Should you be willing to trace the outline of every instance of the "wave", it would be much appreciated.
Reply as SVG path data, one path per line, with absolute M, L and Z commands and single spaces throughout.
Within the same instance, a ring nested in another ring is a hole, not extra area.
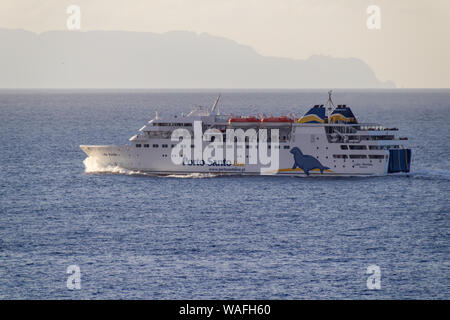
M 114 174 L 137 175 L 153 176 L 171 178 L 188 178 L 192 179 L 203 178 L 212 178 L 220 176 L 220 174 L 212 173 L 193 173 L 179 174 L 181 173 L 173 174 L 159 174 L 148 172 L 126 169 L 119 166 L 103 165 L 97 162 L 95 158 L 91 157 L 87 157 L 83 162 L 85 166 L 85 173 L 105 173 Z M 408 173 L 400 172 L 402 173 L 387 174 L 383 174 L 372 176 L 373 177 L 385 177 L 389 176 L 394 177 L 410 177 L 414 179 L 439 180 L 450 180 L 450 171 L 441 169 L 418 169 Z M 338 177 L 342 179 L 347 177 Z M 339 178 L 337 177 L 329 177 L 332 178 Z M 358 177 L 361 178 L 368 178 L 366 177 Z
M 204 173 L 191 173 L 189 174 L 172 174 L 163 176 L 163 177 L 172 178 L 213 178 L 218 176 L 218 174 Z
M 416 170 L 411 173 L 412 178 L 416 179 L 443 180 L 450 180 L 450 172 L 449 170 L 439 169 L 420 169 L 416 171 Z
M 193 179 L 198 178 L 210 178 L 218 176 L 217 174 L 207 173 L 198 173 L 176 174 L 166 174 L 166 175 L 147 172 L 127 169 L 119 166 L 103 165 L 100 163 L 98 163 L 96 159 L 92 157 L 87 157 L 83 162 L 85 169 L 85 173 L 95 174 L 96 173 L 121 174 L 126 175 L 140 175 L 157 177 L 176 178 L 189 178 Z
M 91 157 L 87 157 L 83 162 L 83 163 L 85 167 L 85 173 L 108 173 L 112 174 L 141 175 L 147 175 L 147 173 L 139 171 L 137 171 L 126 169 L 119 166 L 115 166 L 109 165 L 105 166 L 98 162 L 95 158 Z

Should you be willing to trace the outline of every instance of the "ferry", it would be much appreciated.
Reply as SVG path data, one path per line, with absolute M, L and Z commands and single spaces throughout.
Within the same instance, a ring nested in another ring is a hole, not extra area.
M 350 107 L 344 104 L 335 105 L 332 100 L 330 90 L 326 105 L 314 105 L 302 117 L 251 115 L 247 116 L 221 115 L 218 105 L 220 94 L 211 108 L 197 107 L 186 115 L 177 115 L 161 118 L 158 114 L 124 145 L 79 145 L 86 155 L 100 167 L 118 167 L 133 171 L 153 173 L 159 175 L 206 173 L 225 175 L 266 175 L 312 177 L 339 176 L 366 176 L 410 172 L 411 156 L 411 149 L 405 145 L 407 138 L 398 136 L 398 128 L 387 128 L 375 123 L 359 123 Z M 215 157 L 204 157 L 204 152 L 212 145 L 220 151 L 220 160 Z M 270 166 L 262 161 L 263 151 L 272 156 L 276 155 L 276 166 Z M 237 131 L 245 133 L 244 139 L 227 139 L 226 135 Z M 209 136 L 196 137 L 196 128 L 201 129 L 202 133 L 213 133 Z M 188 144 L 179 142 L 185 137 L 195 137 Z M 175 135 L 181 128 L 185 136 Z M 214 133 L 225 136 L 217 140 Z M 249 161 L 254 157 L 259 157 L 261 161 Z

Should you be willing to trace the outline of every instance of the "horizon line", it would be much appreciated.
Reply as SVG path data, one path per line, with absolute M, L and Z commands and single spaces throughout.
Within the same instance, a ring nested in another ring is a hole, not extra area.
M 348 87 L 340 87 L 336 88 L 330 87 L 293 88 L 261 87 L 240 88 L 236 87 L 224 88 L 217 87 L 217 88 L 200 87 L 196 88 L 184 87 L 171 88 L 167 87 L 138 87 L 134 88 L 128 87 L 104 87 L 106 88 L 98 87 L 93 88 L 83 87 L 26 87 L 22 88 L 6 87 L 0 87 L 0 90 L 110 90 L 108 91 L 117 90 L 171 90 L 169 91 L 182 90 L 196 91 L 207 90 L 207 91 L 218 90 L 230 91 L 237 90 L 246 90 L 248 91 L 253 90 L 257 91 L 262 90 L 270 90 L 291 91 L 300 90 L 304 91 L 309 90 L 313 90 L 317 91 L 322 90 L 334 90 L 338 91 L 343 90 L 383 90 L 387 91 L 404 90 L 450 90 L 450 87 L 437 87 L 433 88 L 415 87 L 404 87 L 384 88 L 364 87 L 360 88 Z

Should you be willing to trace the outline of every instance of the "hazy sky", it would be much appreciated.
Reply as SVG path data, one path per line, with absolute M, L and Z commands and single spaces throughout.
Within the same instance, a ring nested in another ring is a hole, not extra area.
M 332 0 L 126 0 L 1 0 L 0 5 L 0 28 L 19 28 L 36 32 L 52 30 L 65 30 L 67 17 L 66 8 L 73 4 L 81 7 L 81 30 L 116 30 L 162 32 L 177 30 L 204 32 L 228 38 L 252 47 L 262 55 L 295 58 L 306 58 L 314 54 L 329 55 L 337 57 L 356 57 L 362 59 L 373 69 L 380 80 L 393 80 L 398 87 L 420 88 L 450 87 L 450 0 Z M 365 24 L 369 16 L 366 11 L 368 5 L 377 5 L 381 11 L 381 30 L 369 30 Z

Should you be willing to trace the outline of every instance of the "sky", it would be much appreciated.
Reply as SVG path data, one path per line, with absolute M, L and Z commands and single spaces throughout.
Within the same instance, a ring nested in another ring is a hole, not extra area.
M 369 65 L 381 81 L 391 80 L 400 88 L 450 88 L 450 0 L 332 0 L 126 0 L 1 0 L 0 5 L 0 28 L 22 29 L 39 33 L 52 30 L 67 30 L 67 20 L 70 15 L 66 12 L 68 5 L 78 5 L 81 11 L 81 31 L 101 30 L 139 31 L 160 33 L 177 30 L 190 31 L 225 37 L 253 48 L 261 55 L 304 59 L 316 54 L 343 58 L 354 57 L 361 59 Z M 375 4 L 380 10 L 380 29 L 368 29 L 367 22 L 373 13 L 367 13 L 367 8 Z

